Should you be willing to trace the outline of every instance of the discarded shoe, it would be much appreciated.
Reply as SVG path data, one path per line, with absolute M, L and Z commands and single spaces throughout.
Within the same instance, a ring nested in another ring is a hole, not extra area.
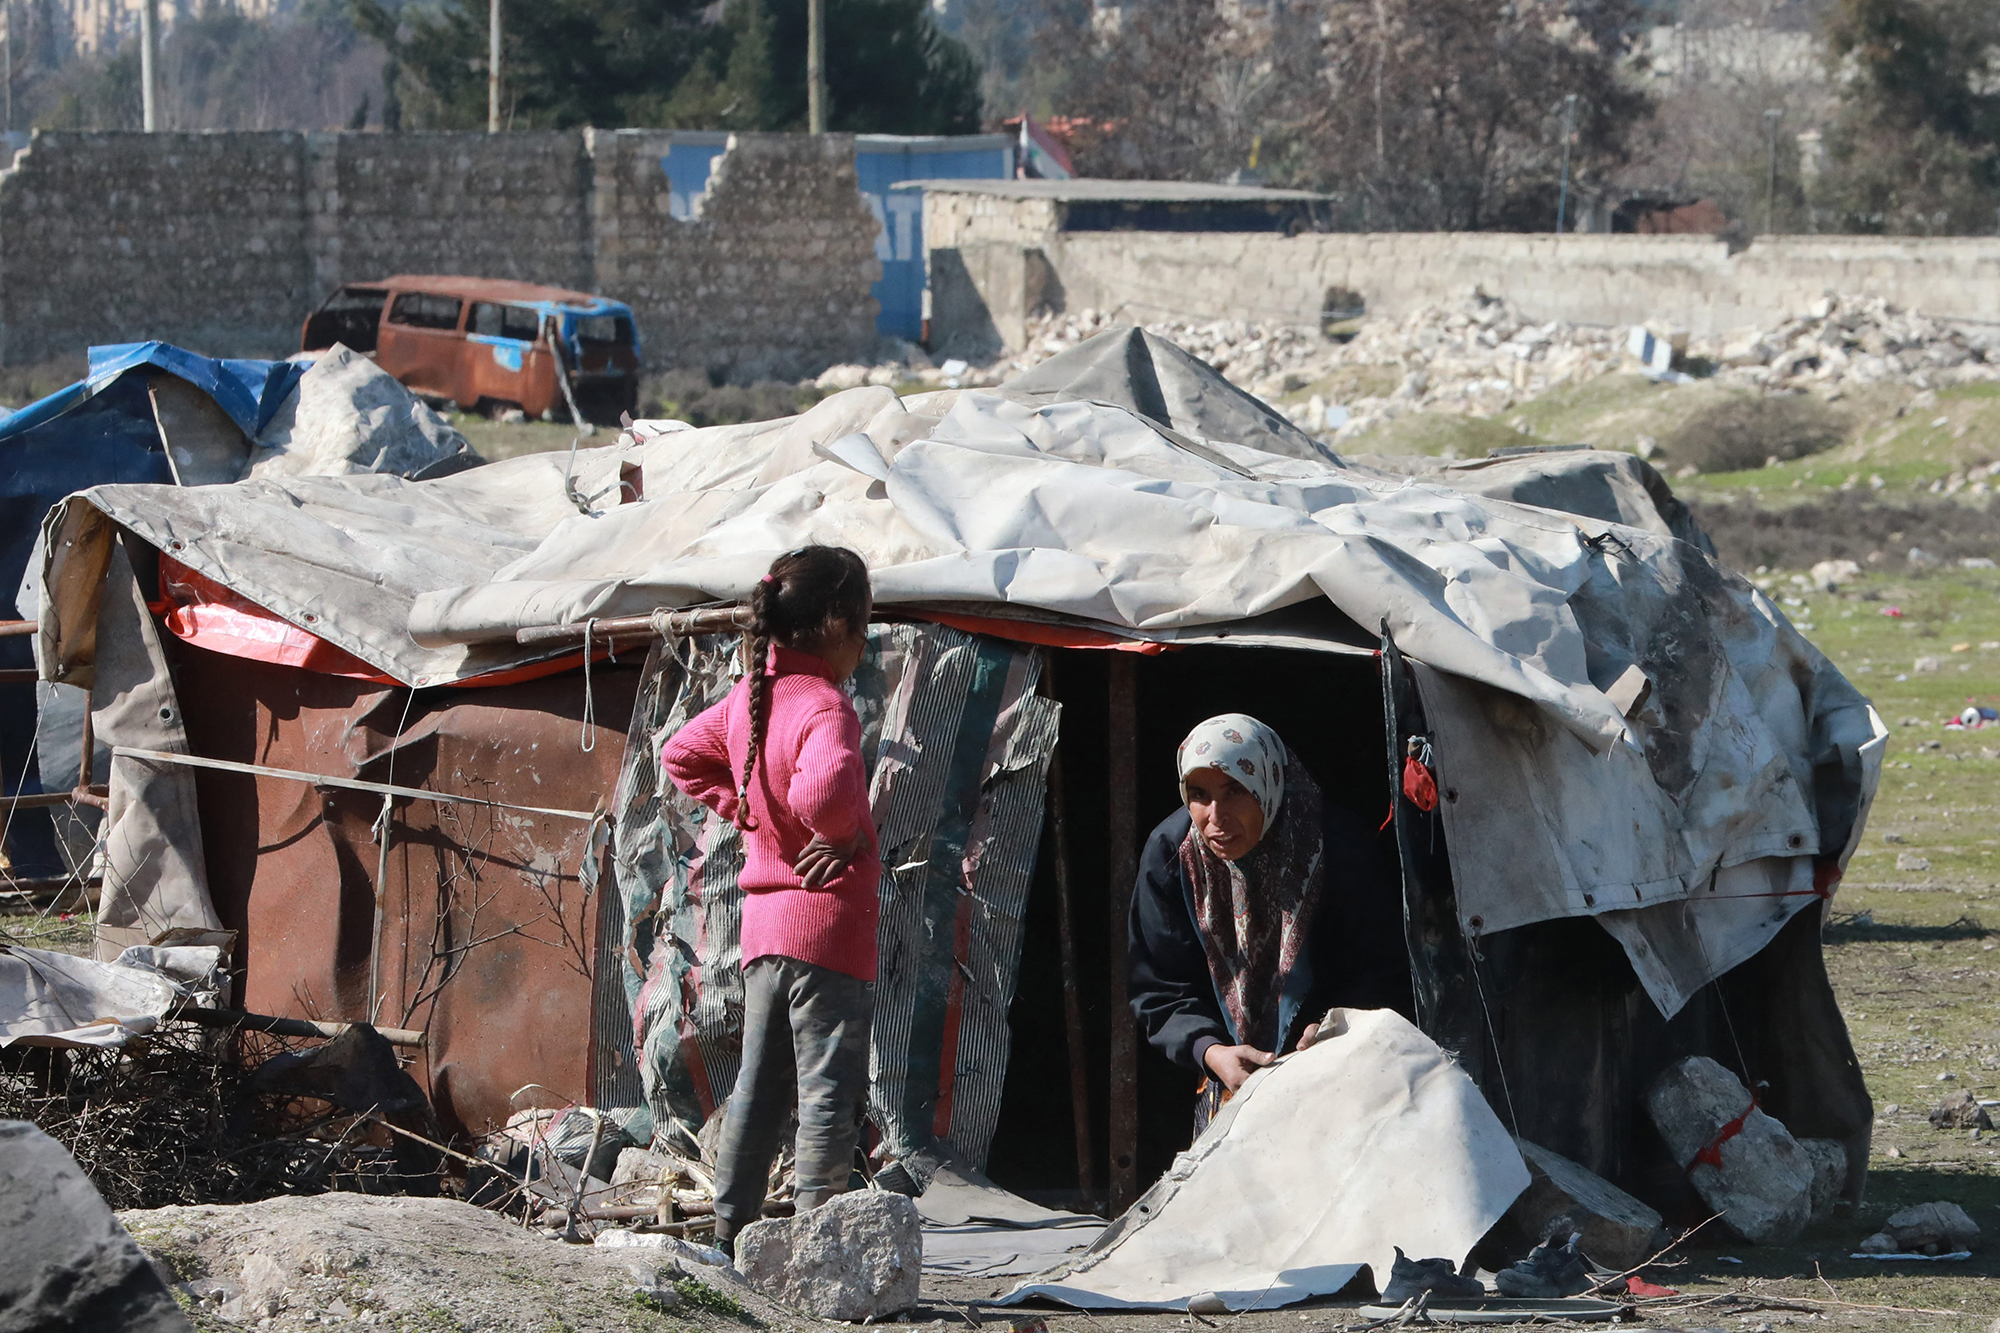
M 1437 1258 L 1410 1260 L 1399 1247 L 1395 1247 L 1396 1257 L 1381 1297 L 1383 1304 L 1399 1305 L 1427 1290 L 1440 1298 L 1477 1299 L 1487 1295 L 1483 1284 L 1476 1278 L 1459 1275 L 1454 1264 L 1449 1259 Z
M 1577 1248 L 1579 1235 L 1573 1234 L 1560 1245 L 1552 1238 L 1535 1247 L 1526 1258 L 1496 1275 L 1495 1282 L 1500 1292 L 1508 1297 L 1532 1299 L 1553 1299 L 1581 1294 L 1594 1285 L 1587 1265 Z

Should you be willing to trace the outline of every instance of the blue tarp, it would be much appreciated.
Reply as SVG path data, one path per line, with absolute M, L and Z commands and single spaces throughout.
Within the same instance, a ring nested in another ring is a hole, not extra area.
M 907 137 L 883 135 L 857 135 L 856 166 L 861 192 L 882 228 L 876 243 L 876 254 L 882 265 L 882 276 L 870 290 L 879 302 L 877 332 L 917 342 L 923 335 L 923 295 L 926 284 L 926 256 L 921 227 L 922 194 L 916 191 L 892 192 L 890 187 L 902 181 L 921 179 L 1003 179 L 1013 176 L 1013 140 L 1008 136 Z
M 218 360 L 156 341 L 90 348 L 86 378 L 15 412 L 0 411 L 0 618 L 18 618 L 17 593 L 44 516 L 52 506 L 74 491 L 101 484 L 125 482 L 172 483 L 174 479 L 163 449 L 147 388 L 153 373 L 171 373 L 207 393 L 249 436 L 254 437 L 293 388 L 304 367 L 284 361 Z M 28 760 L 35 728 L 35 695 L 32 687 L 0 685 L 0 761 L 7 794 L 41 789 Z M 61 873 L 44 812 L 18 811 L 7 832 L 7 848 L 17 874 Z M 33 666 L 31 641 L 23 636 L 0 639 L 0 667 L 23 668 Z

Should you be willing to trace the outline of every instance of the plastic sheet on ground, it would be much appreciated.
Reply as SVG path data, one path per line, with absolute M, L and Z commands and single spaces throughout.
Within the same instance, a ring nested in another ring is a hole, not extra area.
M 154 1030 L 167 1012 L 193 989 L 213 992 L 223 951 L 213 945 L 130 949 L 114 963 L 32 948 L 0 945 L 0 1049 L 13 1044 L 61 1047 L 115 1047 Z
M 1333 1036 L 1253 1076 L 1167 1174 L 1077 1262 L 1018 1287 L 1003 1304 L 1041 1296 L 1084 1309 L 1184 1308 L 1191 1298 L 1213 1293 L 1227 1310 L 1269 1309 L 1336 1293 L 1366 1265 L 1384 1282 L 1398 1245 L 1413 1256 L 1463 1259 L 1531 1181 L 1517 1147 L 1470 1079 L 1430 1039 L 1392 1011 L 1346 1011 Z
M 935 1171 L 916 1205 L 923 1222 L 924 1270 L 963 1276 L 1021 1275 L 1044 1272 L 1090 1246 L 1107 1227 L 1102 1217 L 1050 1210 L 992 1184 L 980 1172 L 946 1163 Z

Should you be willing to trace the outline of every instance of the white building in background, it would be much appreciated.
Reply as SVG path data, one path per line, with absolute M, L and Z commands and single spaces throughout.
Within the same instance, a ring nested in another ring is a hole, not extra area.
M 138 34 L 145 0 L 52 0 L 58 59 L 112 52 Z M 160 27 L 163 34 L 181 19 L 196 17 L 203 8 L 255 18 L 270 18 L 293 7 L 295 0 L 155 0 Z M 36 0 L 0 0 L 0 4 L 22 9 Z

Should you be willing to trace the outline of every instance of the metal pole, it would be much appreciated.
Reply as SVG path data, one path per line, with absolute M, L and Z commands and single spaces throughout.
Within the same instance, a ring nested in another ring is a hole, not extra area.
M 1138 1054 L 1135 1018 L 1129 1005 L 1126 959 L 1130 904 L 1138 868 L 1136 729 L 1136 683 L 1132 654 L 1113 651 L 1109 665 L 1108 819 L 1110 1023 L 1109 1213 L 1115 1217 L 1126 1211 L 1137 1198 L 1137 1096 Z
M 141 35 L 142 126 L 145 132 L 152 133 L 158 131 L 157 106 L 157 56 L 158 0 L 144 0 L 140 11 Z
M 809 22 L 807 68 L 808 92 L 808 127 L 811 134 L 818 135 L 826 133 L 826 96 L 824 70 L 825 36 L 825 0 L 808 0 L 808 18 Z
M 500 127 L 501 55 L 501 0 L 490 0 L 489 10 L 488 93 L 488 121 L 487 130 L 489 134 L 499 133 Z
M 1764 234 L 1769 235 L 1774 234 L 1777 128 L 1784 112 L 1778 109 L 1767 109 L 1764 113 L 1767 125 L 1767 134 L 1769 146 L 1767 174 L 1767 201 Z
M 1571 147 L 1574 133 L 1575 115 L 1578 95 L 1570 94 L 1565 96 L 1562 164 L 1558 214 L 1556 232 L 1561 235 L 1566 229 L 1566 207 L 1569 184 Z
M 1060 746 L 1050 762 L 1049 799 L 1059 917 L 1059 940 L 1071 1082 L 1071 1096 L 1080 1207 L 1087 1211 L 1095 1204 L 1096 1188 L 1092 1124 L 1086 1060 L 1088 1052 L 1084 1033 L 1071 887 L 1062 756 Z

